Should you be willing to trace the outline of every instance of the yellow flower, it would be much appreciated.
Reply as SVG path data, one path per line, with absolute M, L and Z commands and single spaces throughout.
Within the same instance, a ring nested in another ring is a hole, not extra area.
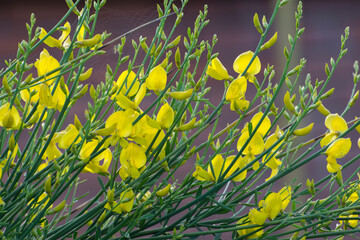
M 263 138 L 265 135 L 269 130 L 271 126 L 271 122 L 267 115 L 265 117 L 256 131 L 260 133 Z M 254 115 L 250 122 L 252 123 L 252 128 L 255 129 L 255 128 L 258 124 L 260 120 L 263 116 L 263 114 L 262 112 L 258 112 L 258 113 Z M 247 129 L 247 126 L 246 127 Z
M 226 69 L 218 58 L 217 57 L 212 60 L 210 65 L 208 67 L 206 73 L 207 74 L 213 78 L 217 80 L 220 80 L 229 79 L 230 77 Z
M 85 162 L 87 162 L 87 164 L 84 168 L 82 172 L 85 173 L 87 172 L 94 173 L 108 174 L 108 169 L 111 163 L 112 159 L 112 154 L 110 150 L 108 148 L 99 154 L 94 158 L 93 159 L 89 159 L 91 155 L 101 140 L 93 139 L 92 141 L 87 143 L 81 148 L 79 156 Z
M 273 147 L 274 144 L 277 142 L 280 136 L 281 134 L 282 136 L 282 132 L 279 127 L 278 125 L 276 131 L 276 132 L 268 137 L 265 143 L 265 149 L 268 149 L 273 146 L 272 151 L 267 155 L 263 157 L 263 162 L 268 161 L 265 165 L 271 169 L 271 175 L 264 181 L 268 181 L 269 180 L 277 174 L 279 170 L 279 166 L 283 163 L 281 161 L 276 158 L 276 153 L 270 160 L 266 159 L 271 156 L 277 149 L 278 147 L 284 140 Z
M 291 197 L 291 188 L 289 185 L 288 187 L 284 187 L 278 192 L 280 195 L 282 203 L 282 210 L 285 210 L 289 203 L 290 203 Z
M 56 39 L 51 36 L 48 36 L 44 41 L 44 43 L 50 47 L 56 47 L 61 49 L 63 47 L 64 43 L 64 42 L 67 38 L 71 30 L 71 26 L 69 22 L 66 22 L 63 27 L 62 32 L 62 34 L 59 39 Z M 47 33 L 44 28 L 41 28 L 41 32 L 39 36 L 39 38 L 40 40 L 44 38 L 47 34 Z
M 20 91 L 20 95 L 23 101 L 25 102 L 29 102 L 36 103 L 39 99 L 40 85 L 36 85 L 29 88 L 30 89 L 25 89 Z M 30 96 L 31 94 L 31 98 Z
M 258 57 L 259 56 L 256 56 L 250 67 L 248 69 L 245 75 L 245 73 L 244 73 L 247 66 L 249 65 L 250 61 L 254 54 L 252 51 L 248 51 L 239 55 L 235 60 L 233 64 L 233 68 L 235 72 L 239 73 L 240 75 L 244 75 L 251 80 L 249 81 L 252 82 L 255 75 L 259 73 L 261 69 L 261 63 Z
M 266 199 L 259 202 L 259 206 L 261 209 L 260 211 L 256 209 L 251 209 L 248 215 L 248 216 L 250 220 L 253 224 L 263 225 L 267 218 L 273 220 L 281 211 L 285 210 L 289 203 L 291 199 L 291 187 L 284 187 L 277 193 L 271 193 L 265 198 Z
M 139 89 L 139 90 L 135 96 L 134 99 L 134 103 L 137 108 L 139 105 L 142 101 L 146 94 L 146 84 L 142 84 Z
M 53 95 L 51 94 L 55 85 L 54 85 L 50 87 L 49 86 L 45 84 L 41 84 L 40 86 L 39 93 L 39 103 L 44 106 L 48 108 L 55 109 L 61 111 L 66 99 L 66 97 L 65 93 L 61 90 L 60 85 L 57 86 Z M 64 85 L 66 90 L 68 95 L 68 89 L 66 85 Z
M 245 77 L 240 77 L 231 82 L 231 83 L 228 88 L 226 94 L 226 100 L 231 102 L 232 100 L 241 99 L 245 96 L 246 91 L 247 87 L 247 82 Z
M 129 176 L 133 178 L 138 178 L 140 175 L 140 169 L 144 167 L 146 163 L 147 158 L 143 149 L 139 146 L 133 143 L 128 143 L 130 144 L 126 147 L 128 148 L 123 149 L 120 155 L 120 162 L 122 166 L 121 165 L 120 175 L 123 180 L 124 180 Z
M 144 137 L 145 132 L 144 132 L 148 127 L 146 118 L 144 115 L 134 126 L 133 124 L 131 135 L 130 133 L 130 138 L 136 142 L 141 145 L 146 145 L 146 141 Z M 130 121 L 133 122 L 139 117 L 140 113 L 134 110 L 127 110 L 129 113 L 130 117 Z
M 132 121 L 130 121 L 131 117 L 131 112 L 129 108 L 128 110 L 115 112 L 109 116 L 105 123 L 105 128 L 110 128 L 114 125 L 116 126 L 115 129 L 114 135 L 121 137 L 129 137 L 132 131 Z
M 159 65 L 158 65 L 151 70 L 147 78 L 146 79 L 146 85 L 149 90 L 155 90 L 153 91 L 163 90 L 165 89 L 167 82 L 167 74 L 164 68 Z
M 115 201 L 110 205 L 108 202 L 104 207 L 109 210 L 113 211 L 119 214 L 126 213 L 130 212 L 131 211 L 133 207 L 134 201 L 135 196 L 133 190 L 129 188 L 120 194 L 119 201 L 119 203 Z
M 265 212 L 257 210 L 258 209 L 252 208 L 254 209 L 250 209 L 248 216 L 250 221 L 254 224 L 261 225 L 263 225 L 265 222 L 268 216 L 267 215 Z
M 174 112 L 170 105 L 167 103 L 160 108 L 160 109 L 157 116 L 157 121 L 163 129 L 165 129 L 169 128 L 172 124 L 174 120 Z
M 130 71 L 130 72 L 126 70 L 127 71 L 122 72 L 119 77 L 116 83 L 117 84 L 119 90 L 121 87 L 121 93 L 125 95 L 128 90 L 129 92 L 127 96 L 129 96 L 130 97 L 135 95 L 139 89 L 140 84 L 137 78 L 136 79 L 136 74 L 132 71 Z M 130 89 L 130 87 L 133 83 L 133 85 Z
M 340 221 L 340 224 L 344 224 L 343 223 L 352 227 L 353 228 L 357 227 L 358 223 L 358 220 L 356 219 L 350 219 L 353 218 L 358 218 L 358 215 L 356 214 L 351 214 L 347 216 L 344 216 L 340 215 L 340 217 L 345 218 L 349 218 L 348 220 L 342 221 L 344 220 Z
M 7 129 L 19 129 L 21 124 L 21 119 L 19 114 L 15 106 L 12 106 L 10 109 L 10 104 L 11 103 L 7 102 L 5 104 L 0 107 L 0 126 L 1 126 Z
M 54 47 L 61 48 L 62 44 L 59 40 L 52 37 L 53 36 L 48 36 L 44 41 L 44 43 L 50 47 Z M 39 36 L 39 38 L 40 40 L 44 38 L 47 34 L 47 31 L 43 28 L 41 28 L 41 32 Z
M 40 208 L 42 209 L 49 201 L 50 198 L 49 198 L 47 193 L 43 192 L 45 193 L 43 193 L 38 197 L 36 202 L 33 206 L 34 209 L 38 207 L 41 204 Z M 43 201 L 45 198 L 46 200 L 43 203 Z
M 337 158 L 341 158 L 345 157 L 348 152 L 350 151 L 351 147 L 352 144 L 350 139 L 339 138 L 332 143 L 326 151 L 325 154 L 327 155 L 327 159 L 328 165 L 327 163 L 327 168 L 330 173 L 333 173 L 338 171 L 341 169 L 341 165 L 338 164 L 336 160 Z
M 261 227 L 255 227 L 253 228 L 245 228 L 238 230 L 237 231 L 237 232 L 239 236 L 242 236 L 250 234 L 250 235 L 245 238 L 250 239 L 255 239 L 260 238 L 263 234 L 263 229 L 262 231 Z M 248 221 L 247 218 L 241 218 L 237 223 L 237 225 L 243 227 L 243 226 L 252 225 L 253 223 Z
M 63 149 L 68 149 L 73 143 L 76 144 L 80 142 L 81 140 L 81 138 L 77 136 L 79 135 L 79 132 L 75 126 L 76 125 L 70 124 L 69 124 L 67 128 L 63 131 L 59 133 L 59 139 L 58 146 Z M 76 138 L 77 137 L 79 138 L 77 138 L 76 142 L 74 142 Z
M 255 155 L 257 155 L 263 152 L 265 148 L 265 146 L 263 138 L 259 132 L 255 132 L 254 135 L 248 144 L 245 148 L 242 153 L 243 154 L 245 155 L 244 160 L 245 158 L 245 163 L 248 164 L 253 160 L 255 159 Z M 247 131 L 243 132 L 239 139 L 237 143 L 237 150 L 240 151 L 249 137 L 249 133 L 250 132 Z M 255 162 L 253 166 L 253 170 L 257 170 L 259 166 L 259 162 Z
M 164 139 L 165 135 L 164 131 L 162 131 L 161 129 L 160 134 L 157 134 L 159 130 L 155 128 L 148 126 L 147 127 L 144 131 L 144 137 L 146 141 L 146 148 L 148 148 L 155 138 L 154 144 L 153 142 L 151 149 L 156 149 L 162 141 Z M 155 139 L 156 135 L 158 137 Z
M 200 166 L 196 166 L 196 169 L 194 173 L 193 172 L 193 177 L 201 181 L 211 181 L 216 182 L 219 178 L 230 166 L 230 165 L 235 157 L 236 156 L 230 156 L 225 159 L 227 160 L 224 160 L 220 153 L 211 160 L 211 166 L 210 163 L 206 171 L 202 168 Z M 225 176 L 225 178 L 229 178 L 238 168 L 239 170 L 239 166 L 244 167 L 245 165 L 242 158 L 240 156 L 230 169 Z M 235 181 L 242 181 L 246 176 L 246 170 L 236 177 L 231 180 Z
M 44 49 L 40 54 L 40 58 L 35 62 L 34 66 L 37 68 L 38 76 L 45 76 L 45 80 L 49 80 L 50 78 L 50 81 L 46 81 L 47 86 L 48 85 L 50 85 L 55 81 L 55 77 L 61 72 L 59 71 L 57 71 L 49 75 L 47 74 L 50 72 L 60 67 L 60 65 L 58 61 L 53 57 L 50 55 L 46 49 Z
M 201 167 L 200 166 L 196 166 L 196 169 L 194 173 L 193 172 L 193 177 L 200 181 L 214 181 L 214 179 L 212 179 L 211 175 Z
M 321 147 L 322 147 L 330 143 L 336 139 L 338 135 L 348 130 L 348 127 L 346 122 L 342 117 L 337 114 L 330 114 L 326 117 L 325 121 L 325 125 L 330 131 L 330 132 L 326 134 L 324 138 L 322 139 L 320 143 Z
M 262 225 L 265 223 L 266 219 L 270 219 L 273 220 L 281 211 L 285 210 L 291 199 L 291 187 L 283 187 L 279 192 L 275 193 L 271 193 L 264 199 L 266 200 L 261 200 L 259 203 L 260 211 L 254 208 L 250 210 L 248 216 L 250 220 L 253 224 Z
M 56 145 L 57 141 L 56 136 L 57 138 L 56 134 L 51 140 L 48 146 L 45 151 L 44 156 L 43 154 L 42 159 L 44 159 L 44 161 L 47 157 L 49 161 L 50 161 L 59 157 L 63 154 L 61 152 Z
M 265 143 L 265 149 L 268 149 L 274 145 L 283 134 L 283 133 L 282 129 L 281 131 L 278 125 L 277 127 L 274 134 L 271 134 L 267 139 Z M 280 142 L 275 146 L 272 148 L 275 150 L 282 144 L 284 140 L 283 140 Z
M 241 157 L 240 156 L 226 175 L 225 178 L 229 178 L 236 170 L 244 168 L 246 166 L 245 161 L 245 159 Z M 246 178 L 247 172 L 247 170 L 244 170 L 237 176 L 232 179 L 233 181 L 238 182 L 242 181 Z M 232 162 L 235 157 L 235 155 L 231 155 L 226 158 L 224 167 L 224 171 L 227 169 Z
M 265 165 L 271 169 L 271 173 L 270 176 L 264 181 L 268 181 L 269 180 L 277 174 L 279 170 L 279 166 L 283 163 L 275 157 L 275 154 Z M 263 162 L 267 161 L 267 156 L 264 156 L 263 161 Z M 272 155 L 273 153 L 274 152 L 269 153 Z
M 260 207 L 264 208 L 261 210 L 268 216 L 266 217 L 272 220 L 279 214 L 282 208 L 282 204 L 281 195 L 278 193 L 271 193 L 265 198 L 266 199 L 259 202 L 259 207 Z
M 80 30 L 77 36 L 76 35 L 77 41 L 81 41 L 84 40 L 85 33 L 85 29 L 84 24 L 80 27 Z
M 232 81 L 227 90 L 226 95 L 226 100 L 230 102 L 230 109 L 233 111 L 246 109 L 248 107 L 249 103 L 248 101 L 244 99 L 247 87 L 247 81 L 245 77 L 241 77 Z
M 347 201 L 353 202 L 352 203 L 357 201 L 359 198 L 359 196 L 357 192 L 353 192 L 347 199 Z

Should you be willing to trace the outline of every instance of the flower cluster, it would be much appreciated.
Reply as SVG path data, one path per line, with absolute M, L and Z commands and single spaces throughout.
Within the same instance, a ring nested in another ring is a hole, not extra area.
M 238 224 L 243 225 L 247 220 L 251 221 L 246 223 L 249 224 L 263 225 L 267 219 L 272 220 L 278 216 L 281 211 L 284 211 L 290 202 L 291 198 L 291 187 L 284 187 L 278 192 L 273 192 L 266 196 L 266 198 L 258 203 L 259 210 L 255 208 L 253 208 L 250 210 L 247 218 L 243 218 L 238 221 Z M 260 226 L 255 228 L 249 228 L 242 230 L 237 231 L 240 236 L 251 234 L 248 238 L 259 237 L 264 233 Z
M 328 128 L 330 132 L 326 134 L 319 144 L 323 147 L 330 144 L 330 145 L 324 154 L 327 156 L 326 162 L 327 160 L 327 170 L 331 173 L 337 172 L 341 170 L 341 165 L 338 164 L 336 159 L 345 157 L 350 150 L 352 144 L 350 138 L 338 138 L 339 135 L 345 132 L 348 128 L 346 121 L 342 117 L 337 114 L 329 114 L 325 120 L 325 126 Z
M 230 104 L 230 109 L 233 111 L 237 111 L 246 109 L 249 105 L 249 101 L 245 100 L 245 95 L 247 88 L 247 79 L 251 82 L 256 81 L 255 75 L 259 73 L 261 69 L 261 63 L 258 56 L 254 56 L 254 53 L 250 50 L 239 55 L 235 60 L 233 64 L 233 68 L 235 72 L 239 74 L 237 78 L 231 82 L 227 90 L 226 95 L 226 99 Z M 233 79 L 217 57 L 212 60 L 210 65 L 209 65 L 206 73 L 213 78 L 217 80 L 231 80 Z M 251 62 L 252 58 L 254 60 Z

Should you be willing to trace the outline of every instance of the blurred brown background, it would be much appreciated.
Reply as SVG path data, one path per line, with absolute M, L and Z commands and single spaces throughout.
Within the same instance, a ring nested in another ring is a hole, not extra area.
M 345 26 L 350 26 L 350 37 L 347 43 L 349 51 L 340 63 L 327 89 L 336 88 L 334 95 L 324 103 L 332 113 L 341 113 L 346 105 L 353 85 L 352 78 L 354 60 L 360 59 L 360 2 L 347 0 L 339 1 L 306 0 L 303 4 L 304 15 L 302 24 L 306 29 L 298 43 L 292 65 L 297 65 L 300 58 L 306 58 L 307 62 L 301 81 L 302 84 L 307 73 L 311 73 L 313 83 L 316 79 L 323 80 L 326 76 L 324 70 L 325 62 L 329 63 L 330 57 L 336 58 L 340 48 L 340 35 L 344 33 Z M 190 0 L 185 12 L 185 16 L 176 33 L 185 35 L 187 27 L 193 27 L 193 23 L 199 11 L 205 3 L 208 4 L 210 23 L 202 33 L 199 38 L 211 41 L 213 34 L 217 34 L 219 40 L 215 49 L 220 53 L 219 57 L 231 75 L 236 76 L 231 67 L 234 60 L 241 52 L 255 49 L 260 35 L 253 26 L 252 19 L 256 11 L 260 17 L 265 14 L 269 21 L 275 1 L 270 0 L 242 1 Z M 48 30 L 60 19 L 67 10 L 67 6 L 64 1 L 2 1 L 0 12 L 0 68 L 5 67 L 3 59 L 15 59 L 18 43 L 27 38 L 25 23 L 29 21 L 30 15 L 33 11 L 37 19 L 37 26 L 41 26 Z M 150 20 L 156 18 L 156 3 L 162 4 L 162 1 L 139 0 L 125 1 L 108 0 L 105 8 L 101 14 L 97 32 L 105 30 L 112 32 L 114 37 Z M 272 48 L 259 54 L 263 69 L 267 64 L 275 65 L 276 73 L 275 82 L 280 77 L 284 62 L 283 49 L 284 45 L 288 46 L 287 34 L 294 34 L 294 13 L 298 1 L 290 0 L 286 6 L 281 9 L 270 34 L 272 35 L 275 31 L 279 32 L 278 43 Z M 97 83 L 103 80 L 107 62 L 114 67 L 116 58 L 110 47 L 107 54 L 91 61 L 89 67 L 94 67 L 93 75 L 91 81 Z M 319 177 L 326 174 L 326 162 L 324 156 L 312 162 L 314 167 L 308 167 L 294 174 L 303 181 L 306 176 Z M 212 103 L 216 104 L 220 101 L 223 87 L 223 83 L 210 79 L 209 83 L 213 88 L 209 95 Z M 314 136 L 322 134 L 325 129 L 323 122 L 325 118 L 316 112 L 304 122 L 316 122 L 317 126 L 313 131 Z M 139 35 L 152 37 L 155 25 L 145 28 L 128 37 L 128 48 L 126 54 L 133 54 L 130 42 L 131 37 L 137 39 Z M 236 119 L 237 115 L 232 112 L 223 112 L 220 127 Z M 356 103 L 353 110 L 344 116 L 349 122 L 355 115 L 360 116 L 360 104 Z M 83 107 L 77 105 L 78 116 L 83 117 Z M 246 98 L 250 100 L 254 87 L 250 86 Z M 35 62 L 38 53 L 34 53 L 31 57 Z M 357 147 L 353 144 L 354 154 L 359 152 Z M 69 21 L 74 24 L 76 19 L 73 15 Z M 81 102 L 85 105 L 89 99 L 84 98 Z M 357 141 L 358 135 L 354 134 L 352 139 Z M 347 158 L 338 161 L 341 165 Z M 165 30 L 170 30 L 170 23 Z M 262 80 L 260 73 L 257 80 Z M 59 51 L 55 48 L 51 53 Z

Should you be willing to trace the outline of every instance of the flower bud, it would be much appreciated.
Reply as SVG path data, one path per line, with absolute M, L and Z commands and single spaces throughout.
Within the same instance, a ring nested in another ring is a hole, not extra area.
M 78 16 L 80 16 L 80 13 L 76 6 L 74 6 L 74 4 L 72 0 L 65 0 L 70 10 L 70 8 L 74 8 L 73 9 L 72 11 Z
M 38 111 L 34 113 L 29 120 L 29 121 L 26 122 L 25 127 L 29 127 L 36 123 L 39 119 L 40 115 L 40 114 Z
M 353 98 L 351 100 L 349 104 L 349 107 L 352 107 L 355 103 L 357 100 L 359 96 L 359 89 L 355 94 Z
M 160 66 L 161 64 L 161 68 L 162 66 L 165 70 L 168 65 L 168 58 L 167 57 L 161 62 Z
M 97 222 L 97 224 L 101 225 L 105 219 L 106 215 L 106 211 L 104 211 L 99 218 Z
M 145 38 L 141 40 L 140 43 L 141 48 L 143 49 L 145 53 L 149 53 L 148 52 L 149 49 L 147 44 L 146 43 L 146 38 Z
M 196 122 L 196 118 L 193 118 L 191 121 L 186 124 L 184 124 L 182 125 L 177 128 L 176 127 L 176 131 L 186 131 L 191 129 L 194 128 Z
M 314 123 L 313 123 L 309 124 L 309 125 L 305 127 L 300 129 L 296 129 L 293 133 L 294 135 L 299 136 L 304 136 L 310 133 L 313 127 Z
M 299 72 L 300 65 L 298 65 L 295 67 L 287 73 L 287 76 L 291 76 Z M 288 81 L 288 78 L 287 79 Z
M 277 31 L 269 40 L 260 47 L 260 51 L 267 49 L 273 46 L 277 41 Z
M 175 63 L 178 69 L 182 68 L 181 67 L 181 57 L 179 48 L 177 48 L 175 55 Z
M 96 35 L 89 39 L 85 39 L 81 41 L 77 41 L 76 44 L 81 47 L 92 47 L 99 43 L 101 40 L 101 36 L 100 34 L 96 34 Z
M 164 197 L 168 194 L 171 187 L 171 184 L 168 184 L 167 186 L 162 189 L 157 191 L 156 194 L 158 197 Z
M 339 170 L 338 172 L 337 170 L 336 179 L 336 180 L 339 186 L 341 187 L 343 184 L 343 179 L 341 170 Z
M 61 91 L 65 94 L 66 97 L 68 93 L 68 90 L 63 77 L 61 77 L 60 80 L 59 84 L 60 86 Z
M 51 188 L 51 182 L 52 180 L 50 175 L 45 182 L 44 187 L 46 193 L 50 196 L 52 191 Z
M 11 152 L 14 151 L 16 144 L 14 136 L 14 133 L 12 133 L 9 139 L 9 149 Z
M 51 209 L 47 212 L 47 215 L 49 215 L 57 213 L 64 209 L 66 202 L 66 200 L 63 200 L 62 202 L 55 207 Z
M 4 89 L 9 96 L 10 96 L 12 95 L 11 88 L 7 80 L 6 76 L 4 76 L 3 81 L 2 81 Z
M 177 46 L 179 43 L 181 39 L 181 35 L 178 36 L 178 37 L 173 40 L 173 41 L 168 44 L 166 48 L 169 49 L 170 49 Z
M 307 178 L 306 185 L 308 190 L 313 196 L 315 193 L 315 189 L 314 182 L 313 178 L 311 181 L 308 179 Z
M 180 23 L 182 18 L 184 14 L 183 11 L 182 13 L 178 15 L 176 20 L 175 25 L 176 26 Z
M 285 45 L 284 50 L 284 54 L 287 59 L 289 58 L 289 53 L 287 48 Z
M 111 207 L 113 205 L 114 199 L 114 189 L 110 189 L 107 193 L 107 196 L 108 202 L 110 205 Z
M 317 109 L 322 115 L 327 116 L 330 114 L 330 111 L 327 109 L 326 108 L 322 103 L 321 101 L 317 102 L 320 104 L 318 105 Z
M 335 89 L 336 88 L 333 88 L 329 90 L 320 97 L 320 99 L 324 99 L 330 97 L 333 93 Z
M 162 47 L 162 42 L 160 42 L 160 43 L 156 49 L 154 53 L 155 58 L 156 57 L 160 54 Z
M 174 112 L 170 105 L 167 103 L 160 108 L 160 109 L 157 116 L 157 121 L 163 129 L 165 129 L 169 128 L 172 124 L 174 120 Z
M 170 91 L 169 96 L 177 100 L 184 100 L 189 98 L 189 96 L 190 98 L 193 92 L 193 89 L 189 89 L 185 91 L 181 91 L 171 92 Z
M 327 63 L 325 65 L 325 72 L 328 77 L 330 73 L 331 72 L 329 67 Z
M 298 239 L 298 236 L 299 232 L 295 232 L 291 237 L 290 240 L 294 240 Z
M 73 96 L 73 99 L 78 99 L 82 97 L 87 93 L 88 89 L 88 85 L 85 85 L 78 93 Z
M 259 20 L 258 14 L 256 13 L 255 12 L 253 19 L 253 21 L 254 25 L 260 34 L 263 34 L 263 30 Z
M 80 81 L 84 81 L 90 78 L 90 77 L 92 73 L 92 69 L 94 68 L 90 68 L 85 72 L 84 72 L 81 74 L 80 75 L 78 79 Z
M 290 98 L 290 94 L 289 91 L 287 91 L 284 97 L 284 103 L 286 108 L 295 115 L 297 116 L 298 114 L 293 103 Z

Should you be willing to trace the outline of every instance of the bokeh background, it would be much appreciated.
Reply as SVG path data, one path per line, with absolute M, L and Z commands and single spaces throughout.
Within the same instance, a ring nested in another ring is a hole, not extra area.
M 360 59 L 360 2 L 355 0 L 345 0 L 341 1 L 333 0 L 304 0 L 303 5 L 304 16 L 302 21 L 305 31 L 298 43 L 293 60 L 292 66 L 296 66 L 301 58 L 308 59 L 300 82 L 304 81 L 307 73 L 311 74 L 312 83 L 317 79 L 324 80 L 326 76 L 324 69 L 325 63 L 329 63 L 331 57 L 337 58 L 340 47 L 340 37 L 344 32 L 345 27 L 350 26 L 350 36 L 347 44 L 348 52 L 338 66 L 328 88 L 336 87 L 332 97 L 323 102 L 332 113 L 341 113 L 345 107 L 353 86 L 352 74 L 354 61 Z M 214 49 L 220 53 L 219 57 L 231 75 L 235 76 L 232 66 L 234 59 L 242 52 L 255 49 L 260 35 L 253 26 L 252 19 L 255 12 L 270 18 L 276 0 L 258 0 L 254 1 L 240 0 L 235 1 L 201 0 L 190 0 L 185 12 L 185 16 L 177 31 L 175 37 L 179 34 L 186 35 L 186 27 L 192 27 L 199 10 L 203 9 L 204 3 L 208 5 L 210 23 L 202 33 L 199 38 L 211 41 L 213 34 L 217 34 L 219 41 Z M 48 30 L 60 19 L 67 10 L 67 6 L 64 1 L 42 1 L 38 0 L 26 1 L 19 1 L 3 0 L 0 9 L 0 69 L 5 67 L 3 59 L 15 59 L 18 43 L 27 38 L 25 22 L 29 22 L 30 14 L 34 12 L 37 19 L 37 26 L 41 26 Z M 105 30 L 112 33 L 113 38 L 139 25 L 157 17 L 156 4 L 163 1 L 147 0 L 138 0 L 126 1 L 108 0 L 101 14 L 96 32 L 101 32 Z M 284 64 L 283 47 L 288 44 L 287 38 L 288 34 L 294 35 L 294 14 L 298 1 L 290 0 L 288 4 L 281 9 L 270 34 L 278 31 L 279 35 L 277 45 L 259 54 L 263 67 L 269 64 L 275 66 L 276 74 L 274 82 L 280 77 Z M 311 165 L 300 169 L 283 182 L 289 182 L 295 177 L 303 184 L 308 177 L 319 179 L 327 173 L 325 157 L 314 160 Z M 94 85 L 103 80 L 107 63 L 114 66 L 117 58 L 110 47 L 105 55 L 90 61 L 86 67 L 94 67 L 93 75 L 90 80 Z M 311 116 L 305 119 L 304 124 L 314 122 L 316 126 L 312 133 L 314 137 L 323 133 L 325 129 L 323 123 L 325 118 L 315 112 Z M 209 84 L 213 88 L 209 96 L 212 103 L 217 104 L 221 98 L 222 90 L 224 86 L 222 82 L 210 79 Z M 133 51 L 130 43 L 131 38 L 138 39 L 139 35 L 152 37 L 156 25 L 151 25 L 129 36 L 127 54 L 131 55 Z M 238 115 L 229 111 L 224 111 L 219 125 L 219 129 L 235 119 Z M 83 110 L 90 98 L 88 97 L 81 100 L 74 110 L 79 115 L 80 119 L 84 119 Z M 356 103 L 352 110 L 344 116 L 349 122 L 355 115 L 360 116 L 360 103 Z M 95 194 L 91 189 L 96 180 L 90 180 L 78 191 L 85 193 L 90 191 L 90 196 Z M 245 97 L 250 98 L 254 87 L 250 88 Z M 69 20 L 71 24 L 76 24 L 76 19 L 73 15 Z M 38 56 L 38 52 L 34 52 L 31 56 L 34 62 Z M 354 143 L 352 156 L 358 151 Z M 355 142 L 359 136 L 355 134 L 351 136 Z M 170 22 L 164 30 L 170 30 Z M 257 80 L 263 80 L 260 73 Z M 56 48 L 51 54 L 57 55 Z M 347 158 L 338 161 L 343 163 Z M 203 142 L 208 136 L 203 136 Z

